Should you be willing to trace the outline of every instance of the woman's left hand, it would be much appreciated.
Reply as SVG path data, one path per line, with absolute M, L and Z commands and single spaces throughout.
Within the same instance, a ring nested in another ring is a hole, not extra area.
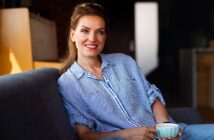
M 179 129 L 179 131 L 178 135 L 174 138 L 162 138 L 158 140 L 179 140 L 179 139 L 182 135 L 183 134 L 183 130 L 181 129 Z

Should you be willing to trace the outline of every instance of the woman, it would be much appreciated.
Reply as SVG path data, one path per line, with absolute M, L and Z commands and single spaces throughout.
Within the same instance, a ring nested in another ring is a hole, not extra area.
M 63 97 L 64 104 L 68 112 L 71 125 L 75 126 L 76 133 L 79 139 L 88 140 L 92 140 L 101 139 L 107 137 L 121 137 L 125 139 L 148 140 L 154 139 L 156 135 L 155 124 L 159 123 L 172 121 L 169 116 L 164 106 L 165 102 L 159 90 L 145 79 L 143 72 L 132 58 L 126 55 L 117 53 L 113 54 L 101 54 L 106 41 L 108 29 L 108 20 L 105 11 L 100 5 L 93 3 L 84 3 L 76 6 L 71 19 L 70 28 L 69 45 L 70 53 L 65 65 L 62 69 L 62 74 L 58 81 L 59 89 Z M 192 133 L 195 127 L 187 127 L 184 130 L 184 138 L 187 129 L 187 134 L 191 137 L 185 137 L 193 140 Z M 210 127 L 214 128 L 211 124 L 206 128 Z

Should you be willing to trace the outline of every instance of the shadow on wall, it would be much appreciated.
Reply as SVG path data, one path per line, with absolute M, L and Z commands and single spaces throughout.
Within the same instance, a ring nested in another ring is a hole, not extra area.
M 2 75 L 10 73 L 12 69 L 12 65 L 10 59 L 9 49 L 5 48 L 4 49 L 1 45 L 0 47 L 0 68 L 1 66 L 0 71 L 0 75 Z
M 12 65 L 10 61 L 9 50 L 10 49 L 2 46 L 4 46 L 2 38 L 0 38 L 0 75 L 2 75 L 10 73 L 12 68 Z M 3 25 L 2 21 L 2 17 L 1 15 L 2 13 L 0 12 L 0 37 L 1 36 L 3 35 L 3 31 L 1 29 L 2 29 L 1 27 L 3 26 L 2 23 Z

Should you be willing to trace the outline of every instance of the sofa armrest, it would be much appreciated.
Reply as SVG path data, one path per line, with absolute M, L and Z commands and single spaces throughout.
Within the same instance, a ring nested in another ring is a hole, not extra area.
M 168 109 L 168 112 L 171 117 L 178 123 L 194 124 L 204 123 L 203 122 L 202 118 L 198 111 L 194 108 L 184 107 L 186 108 L 172 108 Z
M 73 139 L 74 132 L 70 124 L 57 87 L 57 80 L 60 75 L 58 69 L 52 68 L 44 68 L 21 73 L 10 75 L 0 76 L 0 131 L 0 139 L 3 140 L 61 140 L 69 140 Z

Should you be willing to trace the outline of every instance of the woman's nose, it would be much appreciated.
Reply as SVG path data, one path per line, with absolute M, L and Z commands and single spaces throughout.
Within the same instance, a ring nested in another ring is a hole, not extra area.
M 93 32 L 89 34 L 89 41 L 93 42 L 96 41 L 96 33 L 93 33 Z

